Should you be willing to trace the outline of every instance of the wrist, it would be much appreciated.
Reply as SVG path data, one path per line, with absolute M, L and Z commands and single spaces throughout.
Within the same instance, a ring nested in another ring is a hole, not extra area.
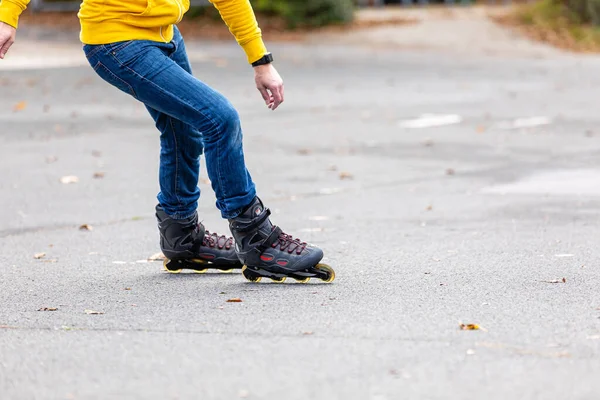
M 254 68 L 262 67 L 270 65 L 273 61 L 273 57 L 271 53 L 268 53 L 256 61 L 251 64 Z

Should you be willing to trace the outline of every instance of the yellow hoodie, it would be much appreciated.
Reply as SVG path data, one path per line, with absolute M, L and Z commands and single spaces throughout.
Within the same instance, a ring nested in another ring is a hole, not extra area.
M 190 6 L 190 0 L 83 0 L 78 16 L 81 23 L 81 41 L 85 44 L 106 44 L 114 42 L 130 40 L 152 40 L 166 43 L 172 40 L 173 34 L 173 25 L 179 23 Z M 262 35 L 249 0 L 208 0 L 216 7 L 227 26 L 245 52 L 249 63 L 256 61 L 268 52 L 262 40 Z M 0 21 L 17 28 L 19 16 L 26 8 L 30 0 L 0 0 Z

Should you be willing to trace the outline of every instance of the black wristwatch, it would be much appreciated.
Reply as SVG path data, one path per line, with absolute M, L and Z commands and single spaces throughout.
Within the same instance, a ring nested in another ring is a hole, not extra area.
M 269 64 L 273 62 L 273 57 L 271 53 L 269 53 L 265 55 L 260 59 L 252 63 L 252 67 L 257 67 L 257 66 Z

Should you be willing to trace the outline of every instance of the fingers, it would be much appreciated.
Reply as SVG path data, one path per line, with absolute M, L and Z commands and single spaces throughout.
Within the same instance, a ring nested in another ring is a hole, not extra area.
M 284 99 L 283 94 L 283 84 L 281 84 L 274 86 L 271 90 L 271 91 L 273 99 L 273 104 L 271 108 L 273 110 L 277 109 L 280 104 L 283 103 Z
M 5 56 L 9 49 L 12 45 L 14 42 L 14 40 L 10 38 L 8 38 L 8 39 L 0 48 L 0 59 L 4 59 Z
M 258 87 L 258 89 L 262 96 L 265 101 L 266 105 L 269 105 L 271 102 L 271 97 L 268 92 L 266 88 L 267 87 Z

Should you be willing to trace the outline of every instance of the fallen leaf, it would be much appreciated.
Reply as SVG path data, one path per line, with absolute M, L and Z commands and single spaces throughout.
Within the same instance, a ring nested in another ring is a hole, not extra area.
M 433 208 L 433 206 L 431 205 L 427 206 L 426 209 L 427 211 L 431 211 Z
M 100 315 L 105 313 L 100 311 L 95 311 L 86 309 L 84 312 L 89 315 Z
M 222 294 L 226 294 L 226 292 L 220 292 L 219 294 L 224 295 Z
M 451 168 L 449 168 L 446 170 L 446 174 L 449 175 L 453 175 L 455 174 L 455 170 Z
M 77 183 L 79 180 L 77 176 L 63 176 L 60 180 L 61 183 L 66 184 Z
M 129 287 L 127 287 L 123 290 L 129 291 L 132 289 Z
M 79 227 L 79 230 L 85 230 L 89 231 L 93 230 L 93 227 L 92 226 L 87 224 L 84 224 Z
M 22 111 L 27 107 L 27 103 L 26 101 L 22 101 L 14 105 L 13 110 L 13 111 L 18 112 L 18 111 Z
M 46 253 L 42 252 L 40 253 L 38 253 L 34 254 L 34 258 L 36 259 L 40 259 L 44 257 L 45 257 Z
M 559 283 L 566 283 L 566 278 L 563 277 L 562 279 L 546 280 L 541 281 L 541 282 L 554 284 Z
M 353 179 L 353 175 L 347 172 L 341 172 L 339 175 L 339 177 L 341 180 L 348 179 Z
M 44 307 L 37 310 L 38 311 L 56 311 L 59 309 L 55 307 Z
M 166 258 L 163 253 L 156 253 L 148 258 L 148 261 L 154 261 L 165 260 Z
M 99 179 L 104 178 L 105 174 L 104 172 L 95 172 L 93 176 L 94 179 Z
M 209 179 L 203 178 L 200 180 L 203 184 L 210 185 L 211 183 L 211 181 Z
M 239 298 L 231 298 L 233 299 L 228 299 L 227 302 L 233 302 L 238 303 L 243 301 Z
M 479 325 L 475 324 L 462 324 L 462 322 L 459 326 L 461 330 L 483 330 Z

